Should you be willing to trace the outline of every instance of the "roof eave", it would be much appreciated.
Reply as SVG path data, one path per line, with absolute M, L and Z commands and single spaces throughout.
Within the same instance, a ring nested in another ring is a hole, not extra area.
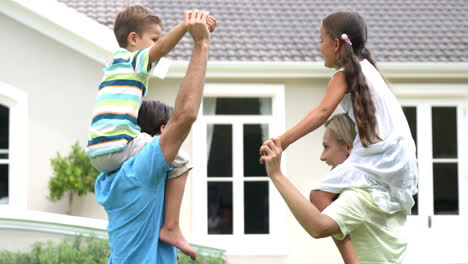
M 9 17 L 69 47 L 99 63 L 104 64 L 114 49 L 118 46 L 111 30 L 107 27 L 69 7 L 54 0 L 33 1 L 23 0 L 2 0 L 0 3 L 0 12 Z
M 269 62 L 221 61 L 211 61 L 208 63 L 207 78 L 216 78 L 249 79 L 254 78 L 259 79 L 263 78 L 274 79 L 287 79 L 292 78 L 319 79 L 324 78 L 329 79 L 335 70 L 324 67 L 322 62 Z M 439 62 L 434 63 L 432 62 L 428 63 L 420 62 L 416 63 L 398 62 L 381 62 L 378 66 L 383 75 L 388 79 L 468 79 L 468 63 L 462 62 L 449 62 L 445 63 Z M 188 61 L 173 61 L 170 69 L 166 78 L 182 78 L 185 74 L 188 65 Z
M 0 5 L 0 12 L 37 31 L 73 49 L 99 63 L 104 65 L 111 54 L 118 47 L 112 31 L 107 27 L 69 7 L 54 0 L 33 1 L 23 0 L 1 0 Z M 312 78 L 319 79 L 323 78 L 329 79 L 334 70 L 325 68 L 322 62 L 256 62 L 234 61 L 210 61 L 208 67 L 207 78 L 259 79 L 263 78 L 274 79 Z M 429 80 L 442 79 L 468 79 L 468 62 L 431 62 L 425 63 L 381 62 L 379 67 L 386 79 L 425 79 Z M 166 78 L 182 78 L 185 74 L 188 65 L 188 61 L 174 61 Z

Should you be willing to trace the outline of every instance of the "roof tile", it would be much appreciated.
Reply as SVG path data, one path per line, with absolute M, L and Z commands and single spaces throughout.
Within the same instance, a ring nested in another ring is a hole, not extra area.
M 164 18 L 166 32 L 182 20 L 183 11 L 195 8 L 208 11 L 218 19 L 217 28 L 212 38 L 212 47 L 210 51 L 210 60 L 223 61 L 322 61 L 318 46 L 320 19 L 329 13 L 340 10 L 353 10 L 359 12 L 366 20 L 368 27 L 368 46 L 379 61 L 404 62 L 433 62 L 437 61 L 456 62 L 468 62 L 468 7 L 465 0 L 349 0 L 345 2 L 338 0 L 254 0 L 200 0 L 196 1 L 182 0 L 161 0 L 157 1 L 143 0 L 103 0 L 99 1 L 89 0 L 57 0 L 111 28 L 112 28 L 116 13 L 129 4 L 141 4 L 153 10 Z M 177 60 L 188 60 L 191 50 L 190 37 L 186 36 L 168 57 Z

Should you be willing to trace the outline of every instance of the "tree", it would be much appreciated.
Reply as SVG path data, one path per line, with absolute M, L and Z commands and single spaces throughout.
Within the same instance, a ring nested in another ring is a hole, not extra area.
M 81 196 L 90 192 L 94 192 L 94 186 L 96 178 L 99 173 L 91 164 L 85 152 L 78 142 L 75 142 L 71 147 L 71 151 L 68 156 L 63 157 L 57 152 L 56 158 L 50 159 L 54 174 L 49 181 L 49 200 L 54 201 L 60 200 L 66 192 L 69 192 L 69 207 L 67 214 L 71 215 L 73 199 L 75 195 Z

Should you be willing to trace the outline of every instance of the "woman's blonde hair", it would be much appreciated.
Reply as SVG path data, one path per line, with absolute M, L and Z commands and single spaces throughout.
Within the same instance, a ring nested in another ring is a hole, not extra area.
M 338 142 L 351 146 L 352 146 L 357 133 L 356 132 L 355 125 L 351 118 L 349 117 L 347 113 L 340 113 L 342 114 L 337 114 L 333 116 L 325 123 L 325 127 L 330 129 L 334 134 Z

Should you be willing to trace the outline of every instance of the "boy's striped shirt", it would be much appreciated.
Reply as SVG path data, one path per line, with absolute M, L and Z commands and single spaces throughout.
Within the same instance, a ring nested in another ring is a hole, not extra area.
M 137 123 L 138 112 L 143 98 L 147 93 L 147 86 L 149 78 L 148 62 L 149 58 L 149 48 L 130 53 L 127 49 L 120 49 L 115 52 L 112 57 L 112 61 L 103 69 L 104 76 L 99 86 L 92 121 L 89 129 L 88 140 L 88 144 L 86 150 L 88 157 L 93 157 L 118 151 L 124 149 L 129 141 L 133 140 L 141 131 Z M 156 62 L 154 62 L 151 68 L 155 66 Z

